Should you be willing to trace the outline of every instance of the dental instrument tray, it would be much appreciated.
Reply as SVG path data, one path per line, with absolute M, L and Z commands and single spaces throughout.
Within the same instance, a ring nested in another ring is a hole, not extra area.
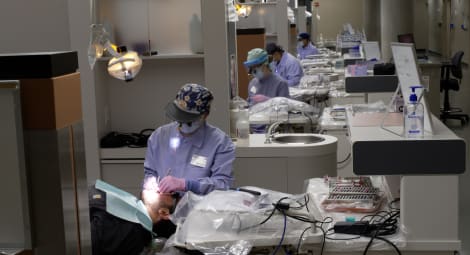
M 328 178 L 327 180 L 329 188 L 329 193 L 323 201 L 321 205 L 325 211 L 332 212 L 351 212 L 366 213 L 375 212 L 380 206 L 383 199 L 383 195 L 379 188 L 374 187 L 369 177 L 357 177 L 343 178 L 337 177 L 339 178 Z

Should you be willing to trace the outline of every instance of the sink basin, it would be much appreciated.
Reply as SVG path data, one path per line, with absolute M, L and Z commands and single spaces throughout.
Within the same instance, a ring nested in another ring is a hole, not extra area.
M 279 136 L 275 136 L 273 139 L 272 137 L 272 142 L 276 143 L 287 144 L 293 143 L 302 144 L 311 144 L 316 143 L 323 142 L 325 139 L 321 137 L 313 135 L 283 135 Z

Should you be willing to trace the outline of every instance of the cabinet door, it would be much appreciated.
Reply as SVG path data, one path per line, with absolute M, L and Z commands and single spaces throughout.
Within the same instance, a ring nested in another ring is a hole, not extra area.
M 254 186 L 278 191 L 287 192 L 287 158 L 236 158 L 234 162 L 234 176 L 235 178 L 234 187 L 245 186 Z
M 102 164 L 101 171 L 102 180 L 125 191 L 130 193 L 137 197 L 139 197 L 144 174 L 143 164 L 129 163 L 106 163 Z
M 312 157 L 308 157 L 288 158 L 287 187 L 287 192 L 293 194 L 300 194 L 305 192 L 305 181 L 312 178 L 320 178 L 326 175 L 331 176 L 336 176 L 336 153 L 332 153 L 324 155 Z

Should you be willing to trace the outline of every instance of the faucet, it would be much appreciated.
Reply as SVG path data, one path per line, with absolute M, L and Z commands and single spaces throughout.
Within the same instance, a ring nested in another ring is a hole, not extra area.
M 269 144 L 273 141 L 271 141 L 274 136 L 275 129 L 276 130 L 279 126 L 279 125 L 285 122 L 286 121 L 277 121 L 273 123 L 268 127 L 268 129 L 266 133 L 266 139 L 264 143 L 267 144 Z

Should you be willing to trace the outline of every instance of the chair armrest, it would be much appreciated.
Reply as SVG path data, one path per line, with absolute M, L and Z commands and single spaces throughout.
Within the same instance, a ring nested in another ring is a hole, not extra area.
M 444 61 L 442 62 L 441 63 L 441 67 L 451 67 L 454 65 L 450 62 L 448 61 Z

